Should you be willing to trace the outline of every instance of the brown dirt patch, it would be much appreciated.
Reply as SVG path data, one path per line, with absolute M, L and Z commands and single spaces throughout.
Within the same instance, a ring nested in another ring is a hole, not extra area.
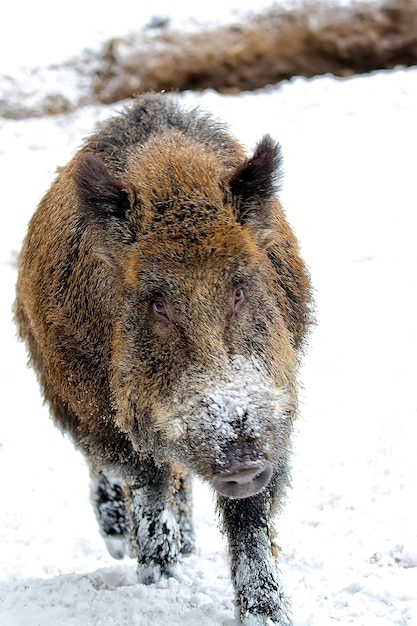
M 150 90 L 200 90 L 211 88 L 221 92 L 236 92 L 261 88 L 295 76 L 311 77 L 328 73 L 338 76 L 347 76 L 379 69 L 389 69 L 399 65 L 408 66 L 417 64 L 417 2 L 413 0 L 386 0 L 378 4 L 358 4 L 348 7 L 318 5 L 313 2 L 299 5 L 290 11 L 274 7 L 264 13 L 251 16 L 239 24 L 191 33 L 178 32 L 170 29 L 169 24 L 161 23 L 157 28 L 147 29 L 128 37 L 109 40 L 98 53 L 83 54 L 61 66 L 33 70 L 25 79 L 0 81 L 0 115 L 16 118 L 65 112 L 86 104 L 110 104 Z M 39 93 L 39 85 L 43 85 L 44 91 Z
M 134 41 L 114 40 L 108 43 L 103 55 L 103 64 L 93 85 L 94 96 L 102 102 L 110 103 L 149 90 L 199 90 L 210 88 L 223 92 L 238 92 L 244 90 L 254 90 L 296 76 L 310 77 L 327 73 L 344 76 L 403 65 L 417 64 L 417 4 L 412 0 L 390 0 L 380 5 L 358 5 L 352 8 L 330 7 L 307 4 L 291 11 L 283 11 L 276 8 L 254 17 L 246 23 L 191 35 L 169 32 L 158 33 L 154 38 L 154 51 L 142 50 L 140 44 L 136 50 Z

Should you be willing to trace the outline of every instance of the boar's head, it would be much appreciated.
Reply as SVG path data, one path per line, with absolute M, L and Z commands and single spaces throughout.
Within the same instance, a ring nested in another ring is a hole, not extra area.
M 89 227 L 97 229 L 97 253 L 102 255 L 114 277 L 118 295 L 114 310 L 112 360 L 109 373 L 116 423 L 128 435 L 139 454 L 152 453 L 158 462 L 177 461 L 209 482 L 221 495 L 234 498 L 249 497 L 266 487 L 275 469 L 286 464 L 295 402 L 298 333 L 300 324 L 292 269 L 298 264 L 297 245 L 274 193 L 280 171 L 280 148 L 266 135 L 249 161 L 239 152 L 240 165 L 226 166 L 216 155 L 198 142 L 172 130 L 148 140 L 144 147 L 131 149 L 126 170 L 118 177 L 91 153 L 81 153 L 75 176 L 81 205 L 89 216 Z

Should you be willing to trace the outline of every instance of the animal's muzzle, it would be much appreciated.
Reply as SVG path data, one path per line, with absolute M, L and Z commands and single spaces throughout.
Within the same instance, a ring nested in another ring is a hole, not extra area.
M 236 464 L 227 469 L 217 472 L 212 479 L 212 485 L 220 495 L 231 498 L 242 499 L 258 494 L 263 488 L 267 486 L 272 476 L 273 470 L 272 464 L 268 461 L 247 461 Z

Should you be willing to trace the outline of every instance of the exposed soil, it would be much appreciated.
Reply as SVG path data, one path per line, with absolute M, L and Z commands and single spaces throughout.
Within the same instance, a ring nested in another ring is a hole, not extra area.
M 246 23 L 196 34 L 184 35 L 167 31 L 155 35 L 155 51 L 141 50 L 140 40 L 136 49 L 135 41 L 113 40 L 108 43 L 103 55 L 103 66 L 94 82 L 94 94 L 101 102 L 112 102 L 146 90 L 198 90 L 210 88 L 220 91 L 254 90 L 297 75 L 309 77 L 326 73 L 343 76 L 402 65 L 414 65 L 417 61 L 417 3 L 412 0 L 390 0 L 380 6 L 358 5 L 354 8 L 326 7 L 308 4 L 297 10 L 283 12 L 277 8 L 256 16 Z
M 290 11 L 275 7 L 264 13 L 255 15 L 236 25 L 190 33 L 176 32 L 163 22 L 129 37 L 109 40 L 95 55 L 84 54 L 60 67 L 53 67 L 36 70 L 25 76 L 26 82 L 23 92 L 19 92 L 22 81 L 8 78 L 7 85 L 0 77 L 0 115 L 13 118 L 65 112 L 84 104 L 112 103 L 151 90 L 200 90 L 210 88 L 223 92 L 236 92 L 261 88 L 295 76 L 310 77 L 327 73 L 344 76 L 376 70 L 417 64 L 417 2 L 413 0 L 387 0 L 378 4 L 356 4 L 351 7 L 324 6 L 312 3 L 299 5 Z M 57 92 L 56 87 L 39 96 L 36 85 L 42 81 L 45 88 L 45 76 L 49 76 L 49 83 L 54 84 L 53 76 L 67 89 Z

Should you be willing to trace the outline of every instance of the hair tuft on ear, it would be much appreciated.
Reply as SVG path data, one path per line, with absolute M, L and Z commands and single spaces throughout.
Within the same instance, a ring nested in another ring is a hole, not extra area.
M 244 162 L 234 173 L 230 181 L 230 188 L 233 196 L 242 203 L 253 201 L 261 201 L 267 199 L 279 190 L 279 186 L 282 176 L 282 157 L 280 145 L 271 138 L 270 135 L 265 135 L 258 144 L 252 157 Z

